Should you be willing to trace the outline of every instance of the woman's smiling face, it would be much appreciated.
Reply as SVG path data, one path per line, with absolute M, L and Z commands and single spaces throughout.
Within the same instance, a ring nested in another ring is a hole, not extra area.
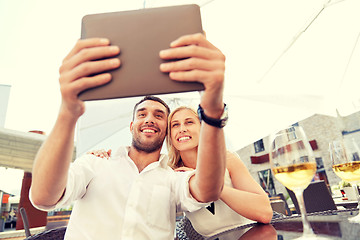
M 187 109 L 181 109 L 173 115 L 170 124 L 170 131 L 171 139 L 172 143 L 177 150 L 182 151 L 189 150 L 197 147 L 199 142 L 200 128 L 200 122 L 197 116 L 191 110 Z

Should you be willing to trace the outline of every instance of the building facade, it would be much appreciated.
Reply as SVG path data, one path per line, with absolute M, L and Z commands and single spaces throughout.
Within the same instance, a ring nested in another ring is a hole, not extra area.
M 342 180 L 336 176 L 332 169 L 332 165 L 328 149 L 329 147 L 329 142 L 336 140 L 344 140 L 345 144 L 356 143 L 348 146 L 352 154 L 354 160 L 359 160 L 359 150 L 357 146 L 360 146 L 360 111 L 345 117 L 339 115 L 336 117 L 317 114 L 296 123 L 293 125 L 298 125 L 303 128 L 312 147 L 317 164 L 317 173 L 315 177 L 316 179 L 323 180 L 330 186 L 337 185 Z M 253 177 L 260 183 L 262 187 L 272 195 L 282 193 L 285 195 L 289 195 L 283 185 L 275 179 L 271 171 L 269 161 L 269 136 L 267 136 L 237 151 L 236 151 L 249 170 Z
M 3 128 L 5 125 L 6 116 L 8 105 L 8 104 L 10 93 L 11 86 L 9 85 L 0 84 L 0 128 Z

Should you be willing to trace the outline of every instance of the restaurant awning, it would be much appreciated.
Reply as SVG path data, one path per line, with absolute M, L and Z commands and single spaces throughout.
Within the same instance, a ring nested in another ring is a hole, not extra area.
M 35 156 L 42 143 L 46 138 L 46 136 L 35 133 L 29 132 L 23 132 L 1 128 L 0 129 L 0 166 L 10 168 L 21 169 L 28 172 L 32 172 L 32 167 Z

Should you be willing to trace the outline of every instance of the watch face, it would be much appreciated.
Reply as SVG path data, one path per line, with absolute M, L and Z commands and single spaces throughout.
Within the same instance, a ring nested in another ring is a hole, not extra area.
M 228 120 L 228 109 L 225 103 L 224 110 L 224 111 L 221 117 L 222 125 L 225 126 Z
M 225 103 L 223 115 L 222 114 L 221 119 L 225 119 L 224 120 L 226 119 L 227 121 L 228 117 L 228 109 L 226 105 Z

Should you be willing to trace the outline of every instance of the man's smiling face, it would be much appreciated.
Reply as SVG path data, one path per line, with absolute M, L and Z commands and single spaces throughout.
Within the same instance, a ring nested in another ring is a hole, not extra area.
M 167 110 L 164 105 L 156 101 L 146 100 L 137 106 L 135 113 L 134 119 L 129 126 L 133 136 L 132 140 L 132 144 L 137 150 L 149 153 L 154 152 L 161 149 L 164 140 L 166 136 L 167 130 Z

